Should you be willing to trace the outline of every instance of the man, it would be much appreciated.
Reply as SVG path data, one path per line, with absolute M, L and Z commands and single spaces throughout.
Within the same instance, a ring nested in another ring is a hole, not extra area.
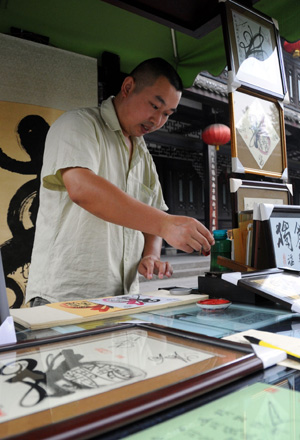
M 118 95 L 103 102 L 100 108 L 78 110 L 64 113 L 50 128 L 46 141 L 40 198 L 40 206 L 26 296 L 26 300 L 38 305 L 42 303 L 134 293 L 138 292 L 137 271 L 150 280 L 154 272 L 160 277 L 173 275 L 170 264 L 160 261 L 162 238 L 174 247 L 189 252 L 204 250 L 208 252 L 214 240 L 211 234 L 200 222 L 192 218 L 167 214 L 155 166 L 143 139 L 143 135 L 161 128 L 176 109 L 181 98 L 182 84 L 177 72 L 165 61 L 159 58 L 143 61 L 124 81 Z

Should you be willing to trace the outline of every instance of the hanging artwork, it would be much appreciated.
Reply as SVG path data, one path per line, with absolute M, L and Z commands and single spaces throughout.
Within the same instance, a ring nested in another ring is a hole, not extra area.
M 275 100 L 252 93 L 246 92 L 235 91 L 229 94 L 231 113 L 231 125 L 232 137 L 231 141 L 232 159 L 232 171 L 239 173 L 249 173 L 278 178 L 287 178 L 287 157 L 284 125 L 283 110 L 279 103 Z
M 266 16 L 253 8 L 248 8 L 231 0 L 226 0 L 222 5 L 222 20 L 229 75 L 228 76 L 228 86 L 234 89 L 258 91 L 263 94 L 283 100 L 287 90 L 281 45 L 277 22 L 270 17 Z
M 10 304 L 18 308 L 22 305 L 31 257 L 39 199 L 40 175 L 42 164 L 45 139 L 50 126 L 63 111 L 30 105 L 6 102 L 0 102 L 0 170 L 1 192 L 0 229 L 0 245 L 2 256 L 6 283 Z
M 39 203 L 40 176 L 46 135 L 53 122 L 66 110 L 78 107 L 97 106 L 97 61 L 94 59 L 18 38 L 0 34 L 0 74 L 1 78 L 0 89 L 0 221 L 0 247 L 2 256 L 9 306 L 15 308 L 23 306 L 35 230 L 35 224 Z

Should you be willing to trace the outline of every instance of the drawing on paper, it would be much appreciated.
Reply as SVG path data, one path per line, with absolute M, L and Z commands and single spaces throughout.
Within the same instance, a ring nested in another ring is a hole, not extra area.
M 260 278 L 256 278 L 251 280 L 246 280 L 250 284 L 257 285 L 261 287 L 261 289 L 271 293 L 271 295 L 280 299 L 284 299 L 288 302 L 291 303 L 296 300 L 300 300 L 300 296 L 299 292 L 300 286 L 300 282 L 298 278 L 282 273 L 284 274 L 273 274 L 272 276 Z
M 0 358 L 0 423 L 96 395 L 139 381 L 151 378 L 218 356 L 201 350 L 174 343 L 161 339 L 148 336 L 148 332 L 135 330 L 118 332 L 108 335 L 103 335 L 92 341 L 71 341 L 65 342 L 58 347 L 43 347 L 17 355 L 12 359 Z
M 259 101 L 252 98 L 252 102 L 247 105 L 243 111 L 243 113 L 236 125 L 236 128 L 252 155 L 260 169 L 264 167 L 280 140 L 280 138 L 275 129 L 273 122 L 274 117 L 270 107 L 268 113 Z
M 244 197 L 244 205 L 243 210 L 253 210 L 254 206 L 255 203 L 259 204 L 260 203 L 269 204 L 282 205 L 284 204 L 284 200 L 282 199 L 268 198 L 254 197 Z
M 273 51 L 271 33 L 267 28 L 239 13 L 233 11 L 232 14 L 237 47 L 237 51 L 240 66 L 247 58 L 251 57 L 258 59 L 256 60 L 264 61 L 272 55 Z
M 144 294 L 134 294 L 130 295 L 124 295 L 112 297 L 96 298 L 98 299 L 92 300 L 96 303 L 112 307 L 125 308 L 133 308 L 147 305 L 156 304 L 169 304 L 177 302 L 177 299 L 175 298 L 155 297 L 150 295 Z
M 128 367 L 120 363 L 100 361 L 93 361 L 83 362 L 81 354 L 75 354 L 73 349 L 61 350 L 56 356 L 49 354 L 46 358 L 46 371 L 39 369 L 37 360 L 30 358 L 23 358 L 18 361 L 14 361 L 4 365 L 0 370 L 0 375 L 7 377 L 7 382 L 12 383 L 19 383 L 28 388 L 20 395 L 19 406 L 25 408 L 34 407 L 45 399 L 50 398 L 60 397 L 73 394 L 78 390 L 91 389 L 100 389 L 110 385 L 122 384 L 130 380 L 137 378 L 144 378 L 146 373 L 139 369 L 133 366 Z

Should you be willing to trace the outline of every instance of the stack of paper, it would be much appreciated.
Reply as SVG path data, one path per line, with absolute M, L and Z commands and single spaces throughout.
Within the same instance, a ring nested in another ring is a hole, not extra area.
M 74 324 L 108 318 L 112 318 L 128 314 L 152 311 L 153 310 L 195 303 L 200 300 L 207 299 L 207 295 L 200 294 L 178 295 L 173 295 L 167 290 L 159 290 L 154 292 L 132 295 L 126 295 L 86 300 L 69 301 L 49 304 L 42 306 L 30 308 L 11 309 L 11 314 L 15 322 L 27 328 L 36 329 L 40 329 L 64 325 Z

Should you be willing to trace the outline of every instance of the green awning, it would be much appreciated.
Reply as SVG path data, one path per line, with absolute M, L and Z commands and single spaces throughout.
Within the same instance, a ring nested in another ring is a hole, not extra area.
M 177 67 L 186 87 L 191 86 L 197 74 L 201 71 L 208 71 L 214 75 L 218 75 L 224 68 L 226 63 L 222 29 L 218 28 L 200 39 L 196 39 L 180 32 L 176 31 L 176 38 L 179 63 L 175 62 L 171 35 L 171 31 L 168 27 L 99 0 L 7 0 L 0 3 L 0 32 L 9 34 L 11 26 L 19 28 L 49 37 L 52 46 L 86 55 L 100 59 L 102 51 L 109 51 L 119 55 L 121 60 L 121 70 L 128 73 L 136 64 L 145 59 L 158 56 L 163 57 Z M 300 0 L 260 0 L 255 4 L 255 8 L 276 19 L 279 24 L 280 35 L 289 41 L 295 41 L 300 39 Z

